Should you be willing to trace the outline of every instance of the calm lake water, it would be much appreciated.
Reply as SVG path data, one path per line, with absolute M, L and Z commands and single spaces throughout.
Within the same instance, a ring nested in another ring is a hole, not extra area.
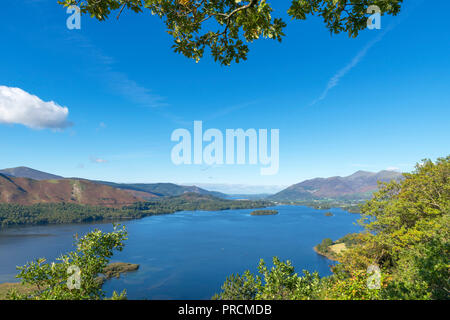
M 323 276 L 331 274 L 329 267 L 333 262 L 315 253 L 312 247 L 326 237 L 337 239 L 348 233 L 361 231 L 355 223 L 359 216 L 339 209 L 321 210 L 298 206 L 278 206 L 271 208 L 279 211 L 279 215 L 265 216 L 250 216 L 251 209 L 243 210 L 179 212 L 171 215 L 153 216 L 142 219 L 122 222 L 127 227 L 129 235 L 124 251 L 116 253 L 112 260 L 140 264 L 139 270 L 109 281 L 103 287 L 110 296 L 114 290 L 119 291 L 126 289 L 129 299 L 210 299 L 213 294 L 219 291 L 226 277 L 233 273 L 241 273 L 248 269 L 255 271 L 261 257 L 269 263 L 274 255 L 283 260 L 290 259 L 298 272 L 304 269 L 318 272 Z M 112 223 L 53 225 L 11 228 L 0 230 L 0 282 L 15 282 L 16 265 L 22 265 L 40 256 L 52 260 L 61 254 L 73 249 L 73 234 L 82 235 L 96 228 L 106 231 L 112 231 Z M 325 211 L 331 211 L 335 215 L 330 217 L 324 216 Z

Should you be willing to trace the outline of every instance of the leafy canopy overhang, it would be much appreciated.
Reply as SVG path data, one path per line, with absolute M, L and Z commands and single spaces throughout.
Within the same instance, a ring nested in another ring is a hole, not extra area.
M 138 13 L 148 11 L 162 19 L 166 25 L 167 31 L 174 39 L 173 50 L 198 62 L 203 56 L 206 48 L 209 48 L 214 60 L 223 65 L 229 65 L 233 62 L 238 63 L 242 60 L 246 60 L 249 51 L 248 43 L 261 38 L 269 38 L 280 42 L 285 35 L 283 31 L 287 24 L 282 19 L 273 16 L 274 8 L 265 0 L 114 0 L 59 0 L 58 3 L 66 7 L 73 5 L 79 6 L 81 13 L 86 14 L 101 21 L 107 20 L 114 12 L 117 20 L 126 9 Z M 304 20 L 310 15 L 316 15 L 322 17 L 325 24 L 332 34 L 346 32 L 349 36 L 354 37 L 367 26 L 367 20 L 371 13 L 368 8 L 373 5 L 378 6 L 383 14 L 397 15 L 400 11 L 403 0 L 293 0 L 287 13 L 294 20 Z

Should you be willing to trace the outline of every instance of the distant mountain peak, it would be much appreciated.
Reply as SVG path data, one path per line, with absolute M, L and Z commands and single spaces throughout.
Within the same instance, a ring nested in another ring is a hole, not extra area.
M 151 199 L 162 196 L 173 196 L 180 195 L 187 192 L 193 192 L 206 195 L 210 195 L 221 198 L 227 198 L 225 194 L 218 192 L 205 190 L 196 186 L 185 186 L 172 183 L 152 183 L 148 184 L 144 183 L 129 184 L 108 182 L 109 181 L 98 181 L 79 178 L 73 178 L 76 180 L 91 182 L 98 184 L 110 186 L 114 188 L 125 190 L 127 193 L 142 199 Z M 68 180 L 70 179 L 61 176 L 48 173 L 24 166 L 17 167 L 0 170 L 0 173 L 6 177 L 20 178 L 24 178 L 41 181 L 46 180 Z
M 21 167 L 9 168 L 1 170 L 0 171 L 2 174 L 14 177 L 23 178 L 27 178 L 37 180 L 57 180 L 64 179 L 64 177 L 48 173 L 27 167 L 23 166 L 19 166 Z
M 144 199 L 133 195 L 126 191 L 95 183 L 88 180 L 63 179 L 39 181 L 35 179 L 20 177 L 13 177 L 0 174 L 0 203 L 12 203 L 26 205 L 30 205 L 38 203 L 62 203 L 60 202 L 105 206 L 120 207 L 124 205 L 128 205 Z
M 326 199 L 339 199 L 343 198 L 352 199 L 365 199 L 370 197 L 373 192 L 377 190 L 378 186 L 378 181 L 384 182 L 388 182 L 392 180 L 399 180 L 403 177 L 401 173 L 394 171 L 389 171 L 385 170 L 378 172 L 372 172 L 360 170 L 351 175 L 344 177 L 335 176 L 328 178 L 319 178 L 311 179 L 292 185 L 276 194 L 269 197 L 269 199 L 276 200 L 303 200 Z
M 367 176 L 374 175 L 377 173 L 363 170 L 359 170 L 348 176 L 349 177 L 356 177 Z

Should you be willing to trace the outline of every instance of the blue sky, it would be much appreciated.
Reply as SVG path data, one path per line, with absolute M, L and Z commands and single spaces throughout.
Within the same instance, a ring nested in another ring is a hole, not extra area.
M 364 30 L 356 40 L 345 35 L 331 36 L 320 19 L 312 17 L 306 21 L 287 21 L 286 36 L 282 43 L 263 39 L 251 44 L 248 61 L 223 68 L 207 56 L 197 64 L 171 50 L 172 41 L 160 20 L 147 13 L 138 15 L 126 11 L 120 18 L 101 23 L 86 16 L 82 17 L 81 30 L 67 30 L 66 25 L 67 13 L 53 0 L 4 2 L 0 14 L 2 49 L 0 53 L 0 86 L 18 88 L 43 100 L 67 108 L 71 125 L 62 130 L 40 129 L 15 123 L 0 123 L 1 148 L 0 167 L 26 166 L 61 175 L 124 182 L 226 183 L 258 185 L 288 185 L 308 178 L 351 174 L 357 170 L 377 171 L 388 168 L 410 171 L 418 160 L 448 155 L 450 148 L 450 36 L 447 23 L 450 6 L 449 1 L 436 1 L 430 8 L 425 1 L 407 0 L 399 17 L 382 17 L 382 30 Z M 280 167 L 277 175 L 260 176 L 260 165 L 226 165 L 222 166 L 188 165 L 174 166 L 169 155 L 175 143 L 169 140 L 172 131 L 178 128 L 193 129 L 193 120 L 201 120 L 205 129 L 263 128 L 280 130 Z M 285 16 L 288 4 L 274 4 L 279 15 Z

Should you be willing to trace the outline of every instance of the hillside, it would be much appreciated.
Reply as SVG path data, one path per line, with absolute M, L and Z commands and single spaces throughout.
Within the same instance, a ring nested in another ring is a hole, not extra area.
M 64 179 L 64 177 L 44 172 L 30 168 L 26 167 L 18 167 L 14 168 L 11 168 L 0 170 L 0 174 L 5 174 L 3 175 L 22 178 L 27 178 L 37 180 L 43 180 Z
M 349 176 L 343 177 L 318 178 L 307 180 L 289 187 L 267 198 L 280 201 L 283 200 L 299 200 L 332 199 L 362 199 L 369 198 L 372 193 L 378 188 L 377 181 L 386 182 L 393 180 L 398 180 L 402 178 L 402 174 L 398 172 L 384 170 L 376 173 L 365 171 L 358 171 Z
M 26 167 L 17 167 L 15 168 L 11 168 L 0 170 L 0 174 L 7 176 L 18 178 L 26 178 L 36 180 L 60 180 L 64 179 L 77 180 L 90 181 L 94 183 L 100 184 L 124 190 L 133 196 L 147 200 L 151 200 L 163 196 L 177 196 L 189 192 L 194 192 L 199 194 L 210 195 L 222 198 L 227 198 L 227 195 L 219 192 L 205 190 L 196 186 L 186 186 L 169 183 L 133 183 L 129 184 L 125 183 L 118 183 L 103 181 L 90 180 L 79 178 L 67 178 Z
M 132 195 L 128 192 L 111 187 L 94 183 L 90 181 L 86 180 L 67 179 L 61 180 L 37 180 L 13 177 L 0 174 L 0 203 L 11 203 L 25 205 L 30 205 L 38 203 L 69 203 L 84 204 L 104 206 L 121 206 L 134 203 L 143 199 Z
M 156 196 L 176 196 L 181 195 L 185 193 L 197 193 L 203 195 L 209 195 L 221 198 L 225 198 L 229 196 L 222 193 L 213 191 L 209 191 L 195 186 L 184 186 L 171 183 L 149 183 L 151 184 L 138 183 L 134 184 L 116 183 L 104 181 L 95 181 L 95 182 L 106 185 L 121 189 L 128 190 L 150 193 Z
M 30 205 L 23 205 L 15 203 L 0 203 L 0 228 L 12 225 L 24 225 L 74 223 L 91 222 L 95 221 L 108 220 L 136 219 L 153 215 L 170 214 L 179 211 L 194 211 L 198 210 L 209 211 L 236 209 L 249 209 L 262 208 L 273 205 L 271 202 L 262 200 L 257 201 L 221 199 L 210 195 L 201 195 L 197 193 L 186 193 L 179 196 L 167 197 L 161 197 L 150 201 L 136 202 L 132 204 L 123 206 L 100 206 L 81 204 L 72 202 L 48 203 L 38 203 Z

